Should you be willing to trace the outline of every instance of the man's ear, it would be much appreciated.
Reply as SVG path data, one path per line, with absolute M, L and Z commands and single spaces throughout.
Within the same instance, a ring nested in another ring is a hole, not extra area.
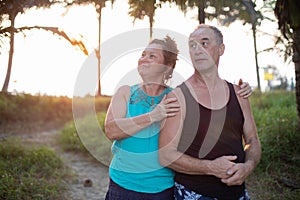
M 219 56 L 222 56 L 224 53 L 225 49 L 225 45 L 223 44 L 222 43 L 219 47 Z

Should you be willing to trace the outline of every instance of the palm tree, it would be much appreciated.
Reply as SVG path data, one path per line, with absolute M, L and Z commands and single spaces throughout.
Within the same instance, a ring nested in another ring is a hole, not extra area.
M 48 0 L 33 0 L 29 1 L 21 0 L 2 0 L 0 6 L 0 24 L 6 17 L 11 23 L 11 24 L 9 28 L 10 44 L 9 57 L 7 71 L 6 76 L 2 90 L 3 92 L 7 92 L 10 78 L 12 65 L 14 49 L 14 36 L 16 28 L 15 27 L 15 19 L 18 14 L 23 13 L 27 10 L 35 6 L 37 8 L 43 7 L 46 8 L 56 3 L 56 1 L 49 2 Z M 7 35 L 6 31 L 1 31 L 6 33 Z
M 96 12 L 98 16 L 98 48 L 95 49 L 94 48 L 98 63 L 97 69 L 98 69 L 97 90 L 97 96 L 101 96 L 101 89 L 100 72 L 101 54 L 100 50 L 101 38 L 101 21 L 102 13 L 101 15 L 102 10 L 105 6 L 105 2 L 109 0 L 77 0 L 69 1 L 65 0 L 69 3 L 67 5 L 68 7 L 74 5 L 85 5 L 92 4 L 95 8 Z M 113 6 L 114 1 L 115 0 L 110 0 Z
M 296 82 L 295 87 L 296 99 L 298 118 L 298 123 L 300 128 L 300 11 L 300 1 L 298 0 L 277 0 L 276 3 L 274 11 L 277 18 L 278 18 L 278 22 L 279 28 L 281 31 L 284 37 L 293 44 L 293 61 L 295 65 L 295 72 Z
M 129 0 L 128 3 L 130 7 L 129 8 L 129 13 L 128 11 L 129 16 L 133 17 L 134 18 L 133 23 L 134 23 L 136 19 L 144 19 L 145 16 L 148 16 L 149 18 L 150 35 L 150 39 L 152 38 L 153 34 L 153 29 L 155 10 L 160 5 L 156 3 L 156 0 Z
M 241 9 L 242 4 L 241 0 L 230 0 L 232 1 L 224 0 L 178 0 L 172 1 L 172 0 L 169 2 L 175 2 L 175 4 L 179 7 L 181 11 L 186 12 L 187 8 L 197 8 L 198 10 L 198 14 L 197 18 L 200 24 L 201 23 L 205 23 L 205 20 L 218 19 L 218 21 L 223 22 L 223 25 L 228 24 L 234 21 L 238 18 L 240 18 L 244 16 L 244 11 L 245 10 Z
M 259 71 L 258 60 L 257 55 L 258 55 L 256 38 L 257 27 L 259 20 L 263 18 L 260 12 L 258 12 L 255 10 L 255 6 L 256 6 L 252 1 L 248 0 L 241 0 L 243 5 L 247 8 L 245 9 L 248 15 L 244 18 L 244 21 L 251 24 L 252 28 L 253 39 L 254 45 L 255 57 L 256 71 L 257 79 L 258 91 L 261 91 L 261 87 L 260 80 Z
M 53 5 L 61 2 L 57 1 L 53 1 L 49 2 L 48 0 L 32 0 L 28 1 L 24 0 L 3 0 L 0 5 L 0 25 L 3 21 L 8 19 L 11 23 L 9 27 L 0 27 L 0 33 L 1 37 L 10 37 L 10 44 L 9 57 L 7 71 L 4 83 L 2 88 L 2 92 L 7 92 L 9 84 L 12 66 L 13 61 L 14 49 L 14 41 L 15 33 L 23 32 L 27 30 L 38 29 L 47 31 L 57 35 L 67 40 L 73 45 L 79 46 L 82 51 L 87 55 L 87 51 L 83 43 L 79 41 L 79 42 L 68 37 L 68 35 L 63 31 L 56 27 L 47 27 L 41 26 L 25 27 L 15 28 L 15 19 L 18 14 L 21 14 L 34 7 L 37 8 L 49 8 Z

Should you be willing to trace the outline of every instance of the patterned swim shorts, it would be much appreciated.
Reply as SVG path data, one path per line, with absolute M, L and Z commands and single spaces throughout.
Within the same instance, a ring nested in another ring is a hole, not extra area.
M 174 194 L 175 200 L 219 200 L 216 198 L 208 197 L 197 193 L 176 182 L 175 181 Z M 243 194 L 238 200 L 250 200 L 250 197 L 247 191 L 245 190 Z

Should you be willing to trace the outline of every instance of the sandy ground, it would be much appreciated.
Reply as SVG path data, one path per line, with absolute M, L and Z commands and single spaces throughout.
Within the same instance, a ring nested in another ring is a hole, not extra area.
M 63 152 L 57 144 L 55 137 L 58 131 L 54 130 L 35 134 L 24 134 L 20 135 L 23 141 L 30 143 L 38 144 L 42 144 L 54 149 L 62 159 L 66 166 L 70 168 L 73 174 L 70 180 L 66 180 L 69 188 L 66 194 L 67 199 L 72 200 L 104 200 L 109 180 L 108 173 L 108 168 L 104 165 L 97 161 L 91 157 L 84 154 L 80 154 L 71 152 Z

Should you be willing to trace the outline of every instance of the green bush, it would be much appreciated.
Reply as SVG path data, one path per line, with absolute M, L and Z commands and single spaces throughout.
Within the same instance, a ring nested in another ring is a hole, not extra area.
M 299 143 L 300 139 L 300 130 L 298 126 L 298 121 L 296 105 L 296 98 L 294 93 L 283 91 L 278 91 L 274 92 L 254 94 L 253 95 L 250 100 L 258 132 L 262 147 L 262 156 L 261 161 L 250 180 L 257 185 L 254 193 L 260 194 L 255 198 L 260 199 L 295 199 L 299 197 L 300 189 L 300 147 Z
M 66 124 L 64 128 L 60 131 L 58 140 L 63 149 L 67 151 L 86 152 L 90 153 L 96 159 L 104 164 L 108 165 L 111 159 L 111 155 L 110 148 L 112 143 L 108 140 L 104 134 L 104 122 L 106 114 L 105 112 L 98 112 L 97 116 L 92 115 L 88 115 L 73 122 L 73 121 Z M 95 122 L 95 117 L 97 118 Z
M 65 184 L 62 180 L 66 171 L 60 158 L 56 155 L 54 151 L 44 147 L 28 147 L 23 145 L 19 140 L 13 139 L 8 139 L 0 143 L 0 199 L 7 200 L 13 200 L 20 199 L 24 200 L 41 199 L 62 199 L 62 195 L 66 188 Z
M 73 99 L 63 96 L 58 97 L 52 96 L 33 95 L 22 93 L 15 95 L 10 94 L 6 93 L 0 93 L 0 131 L 5 132 L 16 132 L 20 130 L 23 132 L 31 132 L 38 131 L 47 130 L 55 128 L 61 128 L 62 126 L 73 118 L 73 112 L 72 107 Z M 79 110 L 85 111 L 88 107 L 86 100 L 92 98 L 95 108 L 97 112 L 106 111 L 107 108 L 110 101 L 110 97 L 84 97 L 82 98 L 77 98 L 80 102 L 78 109 Z M 83 111 L 81 117 L 85 114 Z

